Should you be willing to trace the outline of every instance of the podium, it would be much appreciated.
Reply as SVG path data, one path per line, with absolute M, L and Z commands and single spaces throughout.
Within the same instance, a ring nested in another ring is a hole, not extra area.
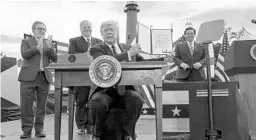
M 55 102 L 54 135 L 54 140 L 60 140 L 61 128 L 61 114 L 62 100 L 61 102 L 62 96 L 62 87 L 83 86 L 89 86 L 93 85 L 89 77 L 89 62 L 85 62 L 87 57 L 82 55 L 76 55 L 77 59 L 80 63 L 72 63 L 68 62 L 68 56 L 60 56 L 63 58 L 57 58 L 61 59 L 58 63 L 49 65 L 47 69 L 55 70 Z M 155 95 L 156 103 L 156 136 L 157 140 L 162 140 L 162 80 L 162 67 L 167 64 L 164 62 L 152 62 L 149 61 L 145 62 L 121 62 L 122 70 L 122 76 L 119 85 L 155 85 L 155 89 L 156 93 Z M 73 140 L 74 106 L 73 107 L 74 101 L 73 92 L 72 89 L 69 93 L 69 107 L 70 111 L 69 116 L 69 140 Z
M 249 135 L 247 118 L 245 110 L 246 105 L 245 104 L 243 94 L 239 93 L 237 83 L 233 82 L 213 82 L 212 84 L 213 106 L 214 128 L 220 131 L 221 140 L 249 140 Z M 189 140 L 206 140 L 205 138 L 206 130 L 209 129 L 209 118 L 208 99 L 207 82 L 192 82 L 188 83 L 163 83 L 163 93 L 166 92 L 166 94 L 172 94 L 172 92 L 176 92 L 183 93 L 180 91 L 189 91 L 189 96 L 188 98 L 189 102 L 188 112 L 189 120 L 189 132 L 190 136 Z M 173 96 L 168 96 L 163 94 L 163 100 L 170 100 L 174 99 L 165 99 L 166 97 L 170 97 L 179 99 L 179 95 Z M 179 109 L 181 109 L 180 114 L 186 113 L 185 108 L 180 106 Z M 166 114 L 169 112 L 164 112 L 162 113 Z M 176 118 L 179 119 L 185 119 L 183 118 Z M 163 111 L 168 111 L 167 109 Z M 162 117 L 165 118 L 166 115 Z M 182 98 L 183 100 L 186 98 Z M 163 101 L 163 105 L 165 102 Z
M 225 63 L 224 65 L 226 74 L 230 77 L 230 81 L 235 81 L 239 83 L 240 90 L 241 94 L 245 97 L 246 105 L 246 109 L 248 120 L 249 130 L 253 140 L 256 140 L 256 60 L 253 59 L 250 53 L 252 46 L 256 44 L 256 40 L 244 40 L 240 41 L 234 41 L 231 46 L 225 58 Z

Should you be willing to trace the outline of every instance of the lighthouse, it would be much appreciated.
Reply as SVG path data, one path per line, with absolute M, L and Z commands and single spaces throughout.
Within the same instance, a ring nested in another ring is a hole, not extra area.
M 126 42 L 127 44 L 131 44 L 133 40 L 136 36 L 137 20 L 137 14 L 140 10 L 138 6 L 137 2 L 133 1 L 128 1 L 126 5 L 125 6 L 124 11 L 127 15 L 127 19 L 126 32 Z

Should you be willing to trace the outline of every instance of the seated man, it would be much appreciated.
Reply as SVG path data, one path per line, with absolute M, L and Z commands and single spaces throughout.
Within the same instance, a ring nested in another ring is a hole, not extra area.
M 125 122 L 123 128 L 125 135 L 125 140 L 135 140 L 135 129 L 136 123 L 140 115 L 143 104 L 143 99 L 141 95 L 134 90 L 133 86 L 126 86 L 126 91 L 123 96 L 119 95 L 117 88 L 113 87 L 105 89 L 96 86 L 91 88 L 89 100 L 89 110 L 92 118 L 93 132 L 93 140 L 100 140 L 100 136 L 102 135 L 105 122 L 110 105 L 115 101 L 119 100 L 123 100 L 125 103 L 125 109 L 126 115 Z M 110 55 L 114 57 L 119 61 L 130 61 L 132 57 L 136 57 L 137 60 L 142 60 L 142 57 L 139 57 L 138 53 L 139 53 L 141 49 L 140 45 L 137 44 L 131 47 L 130 45 L 122 44 L 117 44 L 118 23 L 114 21 L 107 21 L 102 23 L 100 28 L 101 32 L 104 42 L 103 44 L 99 44 L 89 50 L 94 59 L 99 56 L 106 55 Z

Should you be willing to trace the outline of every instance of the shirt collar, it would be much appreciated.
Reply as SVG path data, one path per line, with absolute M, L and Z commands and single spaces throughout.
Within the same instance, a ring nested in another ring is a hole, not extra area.
M 109 44 L 105 42 L 108 47 L 112 50 L 112 45 Z M 117 42 L 114 44 L 115 48 L 117 48 L 118 47 Z
M 192 45 L 194 48 L 194 43 L 196 42 L 192 41 Z M 189 40 L 188 42 L 187 40 L 187 44 L 190 44 Z
M 83 37 L 87 42 L 88 38 L 87 37 L 83 36 Z M 89 36 L 90 42 L 92 37 L 91 36 L 90 37 Z

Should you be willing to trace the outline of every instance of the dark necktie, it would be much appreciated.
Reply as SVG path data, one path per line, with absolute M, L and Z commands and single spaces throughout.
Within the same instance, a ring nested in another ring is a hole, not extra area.
M 117 86 L 118 94 L 122 96 L 125 94 L 126 89 L 124 85 L 119 85 Z M 112 47 L 111 46 L 113 53 L 114 56 L 118 55 L 116 49 L 116 48 L 113 44 Z
M 116 56 L 117 54 L 117 53 L 116 49 L 114 45 L 112 45 L 112 46 L 113 55 Z
M 91 45 L 91 43 L 89 38 L 87 38 L 87 43 L 89 48 Z

